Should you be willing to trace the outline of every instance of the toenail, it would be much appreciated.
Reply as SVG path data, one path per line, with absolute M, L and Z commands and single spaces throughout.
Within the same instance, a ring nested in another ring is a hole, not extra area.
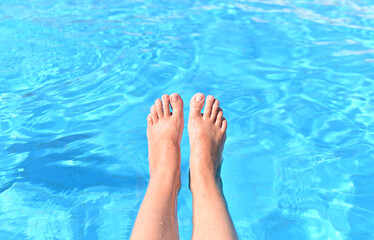
M 173 95 L 172 97 L 172 101 L 176 102 L 177 101 L 179 100 L 179 95 Z
M 204 99 L 201 95 L 197 95 L 199 96 L 196 96 L 195 101 L 198 102 L 202 101 Z
M 213 96 L 211 96 L 207 97 L 211 100 L 213 99 Z

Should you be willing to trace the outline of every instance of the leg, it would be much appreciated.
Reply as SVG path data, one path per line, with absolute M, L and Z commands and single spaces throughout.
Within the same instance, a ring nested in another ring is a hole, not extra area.
M 183 101 L 177 93 L 170 96 L 164 95 L 161 100 L 157 99 L 154 106 L 151 107 L 151 111 L 147 118 L 148 127 L 147 132 L 149 152 L 149 164 L 150 178 L 148 188 L 139 211 L 133 230 L 131 237 L 132 240 L 145 239 L 149 240 L 156 239 L 179 239 L 177 216 L 176 212 L 177 202 L 177 195 L 180 188 L 180 163 L 181 159 L 180 146 L 184 122 L 183 115 Z M 171 105 L 173 111 L 171 114 L 169 104 Z
M 220 166 L 222 161 L 222 153 L 226 135 L 227 122 L 223 117 L 223 113 L 219 106 L 219 102 L 212 96 L 208 96 L 203 114 L 200 114 L 204 104 L 205 95 L 198 93 L 191 99 L 190 108 L 190 113 L 188 127 L 191 148 L 190 157 L 190 186 L 193 198 L 193 230 L 192 239 L 237 239 L 237 235 L 230 216 L 228 212 L 225 200 L 221 188 L 221 179 L 219 173 Z

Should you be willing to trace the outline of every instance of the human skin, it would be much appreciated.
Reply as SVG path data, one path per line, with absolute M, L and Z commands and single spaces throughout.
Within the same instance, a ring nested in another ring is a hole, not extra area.
M 222 183 L 219 171 L 222 161 L 222 153 L 226 137 L 227 121 L 223 116 L 223 112 L 219 105 L 219 101 L 212 96 L 208 96 L 205 104 L 204 113 L 200 113 L 204 105 L 205 96 L 200 93 L 196 93 L 192 98 L 190 102 L 190 112 L 188 124 L 188 128 L 190 143 L 190 188 L 193 198 L 193 228 L 192 239 L 220 239 L 224 240 L 229 239 L 238 239 L 232 220 L 229 214 L 222 190 Z
M 181 186 L 180 177 L 180 164 L 181 158 L 180 145 L 183 128 L 183 101 L 177 93 L 170 96 L 164 94 L 161 100 L 157 99 L 151 109 L 147 119 L 147 132 L 149 152 L 149 164 L 150 178 L 147 191 L 140 208 L 131 236 L 131 240 L 146 239 L 179 239 L 177 216 L 176 212 L 177 206 L 177 195 Z M 198 92 L 191 100 L 188 127 L 191 148 L 190 157 L 190 187 L 193 198 L 193 230 L 192 239 L 237 239 L 237 235 L 227 208 L 222 189 L 222 183 L 219 172 L 222 161 L 222 153 L 226 135 L 227 121 L 223 117 L 223 112 L 219 105 L 219 101 L 208 95 L 203 115 L 201 111 L 204 105 L 205 96 Z M 173 109 L 172 114 L 169 109 L 169 103 Z
M 163 95 L 161 100 L 157 99 L 151 108 L 150 113 L 147 118 L 147 131 L 149 158 L 149 166 L 150 178 L 148 188 L 140 208 L 130 239 L 135 240 L 148 239 L 146 240 L 161 239 L 179 239 L 179 235 L 177 217 L 177 196 L 181 186 L 180 177 L 180 166 L 181 158 L 180 145 L 184 123 L 183 114 L 183 102 L 181 98 L 177 93 L 170 95 Z M 173 109 L 171 114 L 169 104 Z

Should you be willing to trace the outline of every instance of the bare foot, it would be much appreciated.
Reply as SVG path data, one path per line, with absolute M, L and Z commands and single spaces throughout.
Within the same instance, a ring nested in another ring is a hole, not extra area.
M 177 197 L 180 186 L 180 164 L 181 160 L 180 145 L 182 134 L 184 121 L 183 116 L 183 102 L 178 94 L 172 94 L 171 96 L 163 95 L 161 100 L 157 99 L 151 109 L 150 113 L 147 118 L 148 127 L 147 132 L 149 152 L 149 163 L 150 179 L 147 190 L 138 213 L 130 240 L 179 239 L 178 223 L 177 218 Z M 170 104 L 172 108 L 172 114 L 170 111 Z
M 223 113 L 219 106 L 219 102 L 212 96 L 207 97 L 204 113 L 201 113 L 204 103 L 204 94 L 198 93 L 191 99 L 190 106 L 190 114 L 189 118 L 188 129 L 190 140 L 190 187 L 193 199 L 193 226 L 192 239 L 216 239 L 229 240 L 238 239 L 232 220 L 228 211 L 221 187 L 220 168 L 222 161 L 222 153 L 226 135 L 227 122 L 223 117 Z
M 165 179 L 165 177 L 169 177 L 175 180 L 178 179 L 178 186 L 180 189 L 180 162 L 181 160 L 180 145 L 184 123 L 183 112 L 183 102 L 180 96 L 174 93 L 170 97 L 166 94 L 162 96 L 162 102 L 159 98 L 151 108 L 150 113 L 147 118 L 147 122 L 148 126 L 147 131 L 149 154 L 149 161 L 150 179 Z M 170 104 L 172 109 L 172 113 L 170 110 Z
M 198 93 L 191 99 L 190 106 L 190 112 L 188 126 L 191 150 L 190 151 L 190 172 L 191 176 L 190 185 L 191 190 L 193 190 L 195 182 L 201 182 L 201 178 L 213 178 L 219 186 L 221 181 L 219 171 L 222 160 L 222 153 L 226 135 L 227 122 L 223 116 L 223 112 L 219 105 L 219 101 L 212 96 L 207 97 L 204 113 L 202 115 L 201 111 L 204 105 L 205 95 Z

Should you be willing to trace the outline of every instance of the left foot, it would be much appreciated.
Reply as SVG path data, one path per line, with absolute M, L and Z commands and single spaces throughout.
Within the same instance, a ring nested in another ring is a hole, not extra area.
M 166 94 L 162 96 L 162 102 L 159 98 L 151 108 L 150 113 L 147 118 L 147 133 L 149 153 L 149 162 L 150 180 L 154 179 L 163 181 L 166 180 L 170 180 L 175 183 L 177 183 L 177 188 L 180 189 L 180 166 L 181 158 L 180 145 L 184 123 L 183 112 L 183 102 L 181 98 L 178 94 L 175 93 L 170 96 Z M 172 112 L 169 110 L 171 105 Z
M 162 100 L 157 99 L 151 108 L 150 113 L 147 118 L 147 133 L 149 153 L 149 166 L 150 178 L 147 190 L 141 205 L 130 240 L 179 239 L 177 215 L 177 197 L 180 187 L 180 164 L 181 160 L 180 145 L 184 123 L 183 112 L 183 102 L 179 95 L 174 93 L 170 96 L 166 95 L 162 95 Z M 172 113 L 170 110 L 171 105 Z

